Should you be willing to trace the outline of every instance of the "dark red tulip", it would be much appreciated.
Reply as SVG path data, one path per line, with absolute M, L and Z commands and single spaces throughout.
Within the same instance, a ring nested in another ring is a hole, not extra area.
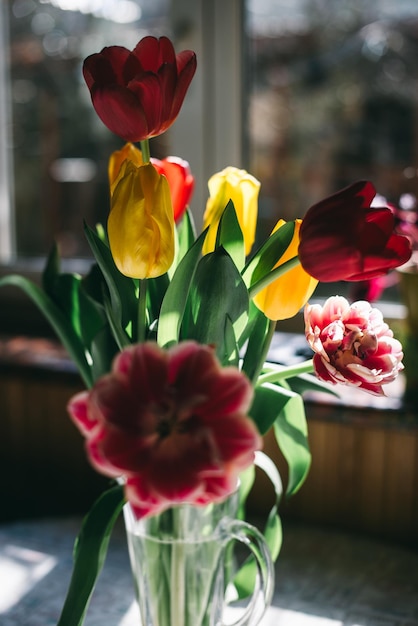
M 130 142 L 138 142 L 163 133 L 170 127 L 178 115 L 188 88 L 196 69 L 196 55 L 192 50 L 186 50 L 176 55 L 171 41 L 166 37 L 157 38 L 148 36 L 140 41 L 132 52 L 121 46 L 106 47 L 99 53 L 93 54 L 85 59 L 83 67 L 83 75 L 90 91 L 93 104 L 98 116 L 109 129 L 124 140 Z
M 219 501 L 236 490 L 239 474 L 254 462 L 254 452 L 261 448 L 262 442 L 254 422 L 247 414 L 253 398 L 253 388 L 243 373 L 234 367 L 221 367 L 211 347 L 186 340 L 166 350 L 151 342 L 136 344 L 124 349 L 115 359 L 110 373 L 98 379 L 92 389 L 76 394 L 68 405 L 70 415 L 86 439 L 87 451 L 90 461 L 99 472 L 112 477 L 124 476 L 126 497 L 138 517 L 156 514 L 172 506 L 185 502 L 196 506 Z
M 174 156 L 170 156 L 162 160 L 151 158 L 152 163 L 159 173 L 164 175 L 168 181 L 172 200 L 174 217 L 175 222 L 178 223 L 183 215 L 190 201 L 194 187 L 194 179 L 188 162 L 180 158 Z
M 359 181 L 312 206 L 303 220 L 300 232 L 300 243 L 298 252 L 301 264 L 310 275 L 322 282 L 347 281 L 356 281 L 369 279 L 382 275 L 406 262 L 411 257 L 411 247 L 407 238 L 395 233 L 395 221 L 393 213 L 388 207 L 370 207 L 376 192 L 372 184 L 365 181 Z

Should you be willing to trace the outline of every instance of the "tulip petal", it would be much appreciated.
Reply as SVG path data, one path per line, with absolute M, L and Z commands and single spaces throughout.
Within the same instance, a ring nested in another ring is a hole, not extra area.
M 141 141 L 160 134 L 169 128 L 176 118 L 196 69 L 196 57 L 193 51 L 186 50 L 176 56 L 172 43 L 167 37 L 156 38 L 149 36 L 142 39 L 132 52 L 121 46 L 113 46 L 105 48 L 100 52 L 87 57 L 83 66 L 84 77 L 91 94 L 94 107 L 100 118 L 107 127 L 126 141 L 133 142 Z
M 182 159 L 175 157 L 168 157 L 162 160 L 152 158 L 151 161 L 159 173 L 165 175 L 169 184 L 173 207 L 174 220 L 177 224 L 184 214 L 189 203 L 194 189 L 194 178 L 191 172 L 188 162 Z
M 260 185 L 259 181 L 245 171 L 234 167 L 227 167 L 222 171 L 212 176 L 208 182 L 210 196 L 207 202 L 204 218 L 203 228 L 209 227 L 203 249 L 204 255 L 214 250 L 218 226 L 222 215 L 230 200 L 234 205 L 238 221 L 244 237 L 246 256 L 250 253 L 255 237 L 258 206 L 258 197 Z
M 394 219 L 391 211 L 388 207 L 373 208 L 369 207 L 375 194 L 374 186 L 368 182 L 360 181 L 315 204 L 308 211 L 303 221 L 300 232 L 299 258 L 303 267 L 310 275 L 323 282 L 332 282 L 342 280 L 353 281 L 364 280 L 380 276 L 407 261 L 411 253 L 410 245 L 404 236 L 394 234 Z
M 151 163 L 137 167 L 131 162 L 126 162 L 122 166 L 121 178 L 114 190 L 111 201 L 111 209 L 108 220 L 108 232 L 110 248 L 116 265 L 122 274 L 135 278 L 147 278 L 160 276 L 166 272 L 172 264 L 174 256 L 174 223 L 170 192 L 167 181 L 164 176 L 160 176 Z
M 261 438 L 254 423 L 246 413 L 251 402 L 252 386 L 248 379 L 235 368 L 222 368 L 212 348 L 188 341 L 165 351 L 152 341 L 130 346 L 118 355 L 113 364 L 111 373 L 99 379 L 91 390 L 75 397 L 67 406 L 75 422 L 87 439 L 86 446 L 90 461 L 97 470 L 108 476 L 124 476 L 125 493 L 137 516 L 152 515 L 181 502 L 201 504 L 217 501 L 227 496 L 236 488 L 239 473 L 253 463 L 255 450 L 261 447 Z M 90 428 L 89 418 L 94 415 L 94 427 Z
M 277 321 L 290 318 L 296 315 L 309 299 L 317 286 L 318 281 L 311 276 L 299 265 L 284 274 L 275 280 L 257 294 L 253 299 L 254 303 L 269 319 Z M 301 220 L 295 220 L 295 227 L 292 240 L 288 248 L 278 261 L 274 267 L 278 267 L 284 263 L 297 255 L 299 242 L 299 233 L 301 224 Z M 279 220 L 272 232 L 272 234 L 282 227 L 286 222 L 283 220 Z
M 341 297 L 332 297 L 327 300 L 322 308 L 320 305 L 306 305 L 305 310 L 305 331 L 308 342 L 315 353 L 313 359 L 314 369 L 318 377 L 327 382 L 351 385 L 377 395 L 384 395 L 383 385 L 393 381 L 403 368 L 402 360 L 403 356 L 401 343 L 393 338 L 393 334 L 383 319 L 381 312 L 365 301 L 359 301 L 350 305 L 346 299 Z
M 148 127 L 148 122 L 135 94 L 126 88 L 115 84 L 102 87 L 95 84 L 91 90 L 92 99 L 96 112 L 104 124 L 115 134 L 124 138 L 128 141 L 137 141 L 137 137 L 144 136 L 148 136 L 149 132 Z

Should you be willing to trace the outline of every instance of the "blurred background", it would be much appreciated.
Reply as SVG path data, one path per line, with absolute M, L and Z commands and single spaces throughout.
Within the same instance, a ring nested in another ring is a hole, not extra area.
M 360 178 L 370 178 L 380 194 L 396 205 L 402 196 L 414 207 L 417 190 L 418 4 L 413 0 L 268 0 L 234 0 L 209 2 L 189 0 L 3 0 L 1 7 L 0 80 L 0 226 L 0 259 L 5 263 L 45 256 L 54 239 L 59 243 L 62 255 L 69 258 L 89 256 L 83 234 L 83 218 L 89 223 L 105 222 L 108 213 L 107 160 L 110 152 L 123 144 L 103 126 L 94 111 L 81 72 L 83 58 L 107 45 L 120 44 L 131 49 L 144 34 L 172 36 L 178 50 L 189 46 L 198 52 L 198 71 L 178 120 L 171 131 L 151 145 L 154 156 L 178 155 L 189 160 L 198 182 L 192 205 L 198 224 L 205 208 L 208 176 L 228 165 L 244 166 L 261 181 L 259 240 L 267 235 L 278 218 L 302 217 L 311 204 Z

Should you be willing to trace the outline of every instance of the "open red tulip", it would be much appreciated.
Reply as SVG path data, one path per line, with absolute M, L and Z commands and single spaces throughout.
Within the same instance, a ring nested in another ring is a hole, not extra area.
M 174 220 L 177 224 L 185 212 L 192 195 L 194 187 L 194 179 L 188 162 L 180 158 L 174 156 L 170 156 L 162 160 L 151 158 L 151 162 L 159 173 L 165 175 L 169 185 L 173 207 Z

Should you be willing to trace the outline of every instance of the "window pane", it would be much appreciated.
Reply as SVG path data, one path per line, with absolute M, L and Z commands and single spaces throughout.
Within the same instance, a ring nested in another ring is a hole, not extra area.
M 59 242 L 63 257 L 84 256 L 88 254 L 83 234 L 83 218 L 91 225 L 106 220 L 108 209 L 107 159 L 110 153 L 122 145 L 121 140 L 108 131 L 95 114 L 82 75 L 82 62 L 85 57 L 107 45 L 120 44 L 132 49 L 143 35 L 170 35 L 168 19 L 168 0 L 8 0 L 8 21 L 10 36 L 10 94 L 12 117 L 12 143 L 10 157 L 13 167 L 16 220 L 16 243 L 18 257 L 45 255 L 54 239 Z
M 266 231 L 270 231 L 279 216 L 288 219 L 303 216 L 311 204 L 358 179 L 371 179 L 380 194 L 396 205 L 404 194 L 418 195 L 417 160 L 418 119 L 417 115 L 418 81 L 418 3 L 414 0 L 340 0 L 247 0 L 248 28 L 252 65 L 252 83 L 249 109 L 250 169 L 261 181 L 261 217 Z

